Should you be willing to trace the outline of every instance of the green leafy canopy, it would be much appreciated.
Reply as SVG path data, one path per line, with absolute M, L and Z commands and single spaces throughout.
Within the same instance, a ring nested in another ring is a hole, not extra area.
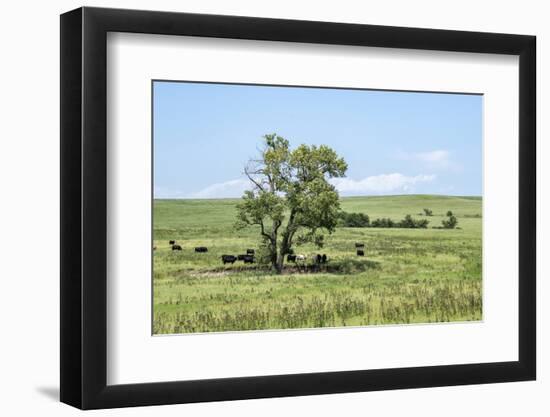
M 288 140 L 276 134 L 264 135 L 264 146 L 258 158 L 250 160 L 243 171 L 251 183 L 251 190 L 245 192 L 237 209 L 237 227 L 241 228 L 253 225 L 260 226 L 261 237 L 270 249 L 270 259 L 274 268 L 280 272 L 283 266 L 284 256 L 290 252 L 294 242 L 301 243 L 312 242 L 321 247 L 324 239 L 323 232 L 332 233 L 336 227 L 340 205 L 338 192 L 328 179 L 345 176 L 347 165 L 344 159 L 338 156 L 334 150 L 325 145 L 309 145 L 301 144 L 292 151 Z

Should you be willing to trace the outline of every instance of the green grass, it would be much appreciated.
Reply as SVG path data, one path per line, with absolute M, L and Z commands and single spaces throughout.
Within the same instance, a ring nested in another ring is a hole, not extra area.
M 425 207 L 434 211 L 428 229 L 339 228 L 327 238 L 325 247 L 319 250 L 310 245 L 297 247 L 295 252 L 304 254 L 327 253 L 329 264 L 318 273 L 305 273 L 289 267 L 282 276 L 257 265 L 245 265 L 241 262 L 222 265 L 221 254 L 241 254 L 248 248 L 258 248 L 259 234 L 256 228 L 238 231 L 234 229 L 236 200 L 155 200 L 154 205 L 154 285 L 154 318 L 153 329 L 155 334 L 391 324 L 480 320 L 482 316 L 481 238 L 482 226 L 482 198 L 418 195 L 396 196 L 343 198 L 340 203 L 344 211 L 366 213 L 372 218 L 385 217 L 400 221 L 407 213 L 419 218 Z M 449 209 L 458 217 L 460 230 L 431 229 L 440 225 Z M 355 256 L 354 242 L 365 242 L 365 258 Z M 184 249 L 180 252 L 172 252 L 167 242 L 174 238 Z M 194 246 L 208 246 L 209 253 L 193 253 Z

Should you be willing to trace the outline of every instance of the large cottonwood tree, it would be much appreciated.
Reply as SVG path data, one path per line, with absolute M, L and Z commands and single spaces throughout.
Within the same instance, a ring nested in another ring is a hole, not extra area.
M 325 232 L 332 233 L 336 227 L 339 208 L 339 196 L 337 190 L 327 179 L 345 176 L 347 165 L 343 158 L 339 157 L 333 149 L 324 145 L 319 146 L 302 144 L 293 150 L 290 149 L 289 141 L 275 134 L 264 135 L 264 146 L 260 151 L 259 158 L 250 160 L 243 171 L 251 183 L 251 189 L 245 192 L 237 210 L 237 226 L 241 228 L 254 225 L 259 226 L 261 238 L 268 249 L 270 263 L 278 273 L 282 273 L 285 256 L 292 252 L 293 244 L 300 243 L 313 242 L 320 248 L 323 244 Z

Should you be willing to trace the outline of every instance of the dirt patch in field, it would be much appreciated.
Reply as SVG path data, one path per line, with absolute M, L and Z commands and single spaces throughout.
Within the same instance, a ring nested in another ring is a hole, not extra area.
M 226 276 L 234 274 L 241 271 L 224 270 L 226 271 L 207 271 L 193 272 L 189 273 L 190 276 L 199 278 L 203 277 L 208 278 L 213 278 Z
M 308 265 L 304 266 L 298 265 L 287 265 L 284 267 L 281 275 L 293 275 L 325 273 L 338 274 L 346 274 L 362 272 L 371 269 L 376 269 L 380 267 L 379 262 L 365 260 L 355 261 L 335 262 L 323 265 Z M 200 278 L 214 278 L 246 273 L 252 274 L 253 273 L 264 275 L 276 275 L 274 271 L 269 267 L 256 265 L 258 266 L 252 266 L 240 268 L 228 268 L 226 269 L 216 268 L 197 271 L 188 271 L 187 274 L 193 277 Z

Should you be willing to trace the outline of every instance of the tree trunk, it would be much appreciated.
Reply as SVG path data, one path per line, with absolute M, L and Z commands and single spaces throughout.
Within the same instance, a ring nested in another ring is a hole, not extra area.
M 277 246 L 273 244 L 271 244 L 270 247 L 270 258 L 273 269 L 274 269 L 278 272 L 276 273 L 280 273 L 280 271 L 278 269 L 278 259 Z
M 281 243 L 280 248 L 277 255 L 277 264 L 275 268 L 279 274 L 282 273 L 284 264 L 284 257 L 290 253 L 292 242 L 293 235 L 295 230 L 294 226 L 294 222 L 296 214 L 295 210 L 292 210 L 290 214 L 288 222 L 286 228 L 282 234 L 282 239 Z
M 283 253 L 279 253 L 277 256 L 276 262 L 274 266 L 278 274 L 281 274 L 283 270 L 284 260 L 284 255 Z

